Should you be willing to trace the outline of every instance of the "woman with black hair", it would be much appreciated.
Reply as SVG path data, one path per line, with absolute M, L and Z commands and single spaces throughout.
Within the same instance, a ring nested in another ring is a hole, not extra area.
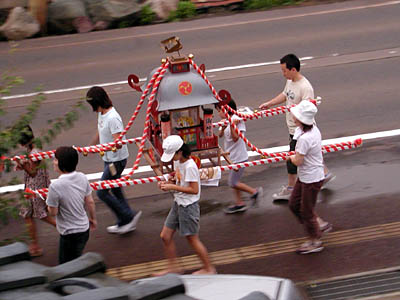
M 113 106 L 112 102 L 105 90 L 102 87 L 94 86 L 87 93 L 87 101 L 91 106 L 94 112 L 98 112 L 98 131 L 91 144 L 107 144 L 116 140 L 124 129 L 121 117 Z M 141 210 L 137 212 L 131 209 L 124 196 L 122 188 L 115 188 L 111 189 L 103 189 L 97 191 L 97 196 L 113 211 L 117 218 L 117 224 L 106 227 L 108 232 L 122 234 L 135 230 L 138 222 L 142 213 Z M 103 157 L 104 163 L 104 171 L 101 180 L 119 179 L 126 165 L 129 154 L 127 146 L 123 145 L 122 147 L 117 147 L 116 152 L 110 151 L 105 152 Z
M 39 246 L 36 225 L 34 219 L 39 219 L 51 225 L 56 226 L 54 218 L 48 215 L 46 203 L 40 196 L 28 197 L 27 203 L 21 206 L 19 215 L 24 218 L 28 228 L 29 235 L 31 239 L 31 242 L 29 246 L 29 252 L 32 257 L 42 256 L 44 250 Z M 50 183 L 49 174 L 44 161 L 33 161 L 29 159 L 16 160 L 17 166 L 17 170 L 24 170 L 24 178 L 25 188 L 28 188 L 32 190 L 36 190 L 49 187 Z M 21 130 L 19 144 L 25 147 L 28 154 L 40 153 L 39 149 L 35 147 L 34 140 L 34 135 L 32 129 L 29 125 L 27 125 L 22 131 Z

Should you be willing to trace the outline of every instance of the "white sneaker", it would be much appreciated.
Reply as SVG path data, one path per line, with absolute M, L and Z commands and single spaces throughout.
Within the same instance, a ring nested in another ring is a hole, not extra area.
M 110 233 L 119 234 L 123 234 L 132 231 L 136 229 L 136 226 L 142 214 L 142 211 L 138 211 L 131 221 L 127 224 L 121 226 L 115 225 L 109 226 L 107 227 L 107 231 Z
M 124 234 L 128 232 L 133 231 L 136 229 L 136 226 L 142 214 L 142 211 L 140 211 L 136 213 L 136 214 L 133 218 L 129 223 L 122 226 L 119 226 L 116 233 L 120 234 Z
M 110 233 L 117 233 L 118 231 L 119 226 L 117 225 L 111 225 L 113 226 L 108 226 L 107 228 L 107 232 Z
M 293 190 L 293 188 L 289 188 L 286 186 L 282 186 L 281 190 L 277 193 L 274 193 L 272 196 L 273 199 L 276 200 L 289 200 L 290 197 Z
M 327 222 L 323 223 L 325 224 L 319 226 L 320 230 L 323 234 L 332 231 L 333 227 L 333 225 L 331 223 Z
M 318 240 L 316 241 L 307 241 L 300 246 L 296 251 L 299 254 L 307 254 L 321 252 L 324 248 L 322 242 L 323 241 Z

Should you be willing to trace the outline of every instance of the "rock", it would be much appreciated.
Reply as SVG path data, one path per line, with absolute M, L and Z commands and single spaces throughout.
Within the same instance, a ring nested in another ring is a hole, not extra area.
M 89 27 L 93 27 L 93 25 L 87 25 L 88 17 L 83 0 L 54 0 L 49 4 L 48 11 L 48 22 L 50 26 L 56 28 L 56 29 L 66 33 L 76 31 L 80 32 L 79 30 L 87 30 Z M 81 31 L 86 32 L 88 31 Z
M 134 15 L 140 11 L 140 6 L 136 0 L 84 0 L 87 8 L 88 13 L 94 23 L 98 23 L 99 21 L 106 22 L 103 24 L 108 24 L 125 19 Z
M 34 35 L 40 31 L 40 26 L 36 19 L 22 7 L 15 7 L 10 13 L 6 21 L 0 28 L 0 32 L 9 40 L 20 40 Z
M 97 21 L 94 25 L 94 30 L 104 30 L 108 28 L 110 24 L 109 22 L 103 21 Z
M 48 4 L 47 0 L 29 0 L 28 3 L 28 7 L 29 11 L 33 17 L 37 20 L 40 25 L 42 32 L 46 32 L 47 20 L 47 12 Z
M 72 24 L 77 31 L 79 33 L 83 33 L 92 31 L 94 28 L 94 26 L 89 18 L 90 17 L 78 17 L 72 21 Z
M 169 16 L 171 11 L 176 11 L 179 0 L 149 0 L 145 2 L 145 4 L 150 5 L 151 8 L 158 18 L 162 20 L 166 20 Z

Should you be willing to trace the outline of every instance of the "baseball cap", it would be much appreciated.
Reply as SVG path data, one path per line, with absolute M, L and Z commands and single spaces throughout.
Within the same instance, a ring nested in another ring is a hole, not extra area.
M 184 142 L 183 142 L 182 138 L 178 135 L 169 135 L 163 142 L 162 149 L 163 147 L 163 153 L 161 159 L 162 162 L 167 162 L 171 161 L 174 155 L 182 146 Z

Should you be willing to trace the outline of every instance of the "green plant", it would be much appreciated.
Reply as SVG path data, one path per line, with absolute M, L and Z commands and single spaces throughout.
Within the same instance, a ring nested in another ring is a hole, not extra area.
M 140 25 L 144 25 L 151 24 L 155 19 L 156 15 L 151 8 L 150 5 L 146 5 L 141 8 L 140 17 L 139 21 Z
M 38 93 L 29 105 L 26 106 L 26 111 L 18 116 L 16 120 L 6 126 L 0 121 L 0 186 L 10 185 L 14 185 L 20 182 L 17 177 L 6 176 L 2 177 L 3 173 L 11 172 L 13 165 L 9 157 L 13 155 L 13 151 L 19 146 L 19 140 L 27 125 L 32 123 L 41 105 L 46 98 L 44 94 Z M 48 144 L 63 130 L 70 129 L 79 117 L 79 109 L 85 109 L 82 99 L 70 107 L 72 108 L 64 114 L 64 115 L 48 121 L 49 127 L 43 131 L 42 135 L 38 136 L 36 132 L 35 137 L 34 144 L 41 148 L 44 144 Z M 23 191 L 0 194 L 0 227 L 7 225 L 10 219 L 18 217 L 19 206 L 24 204 L 25 200 Z M 5 101 L 3 97 L 10 95 L 12 89 L 24 83 L 24 80 L 20 77 L 3 73 L 0 79 L 0 116 L 4 116 L 8 113 L 4 108 Z M 25 236 L 19 236 L 11 239 L 0 238 L 0 245 L 22 239 Z
M 168 21 L 172 21 L 184 19 L 192 17 L 196 15 L 196 8 L 194 4 L 190 1 L 182 1 L 178 2 L 177 10 L 171 12 Z
M 248 10 L 257 9 L 268 9 L 276 6 L 291 5 L 303 2 L 303 0 L 244 0 L 244 5 L 245 9 L 250 9 Z

